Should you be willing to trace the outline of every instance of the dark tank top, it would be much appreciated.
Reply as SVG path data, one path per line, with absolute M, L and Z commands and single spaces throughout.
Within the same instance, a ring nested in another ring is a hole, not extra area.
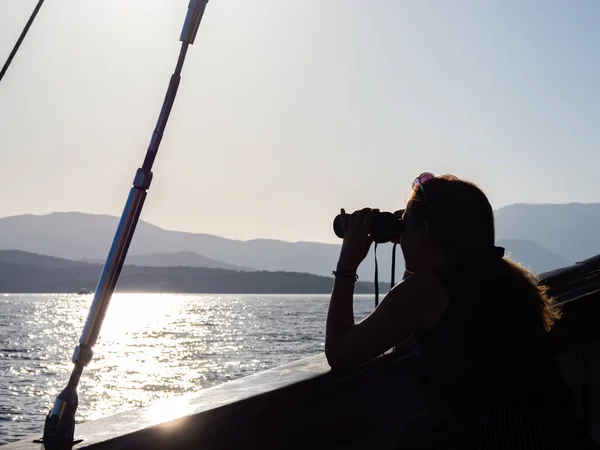
M 458 418 L 475 410 L 493 408 L 500 404 L 520 405 L 527 406 L 534 405 L 553 410 L 574 409 L 574 399 L 561 374 L 555 357 L 549 348 L 544 328 L 537 305 L 515 297 L 510 291 L 510 287 L 504 286 L 493 279 L 494 265 L 501 261 L 488 261 L 477 265 L 445 267 L 434 271 L 450 294 L 449 305 L 437 324 L 428 331 L 417 336 L 419 347 L 421 389 L 430 408 L 450 409 Z

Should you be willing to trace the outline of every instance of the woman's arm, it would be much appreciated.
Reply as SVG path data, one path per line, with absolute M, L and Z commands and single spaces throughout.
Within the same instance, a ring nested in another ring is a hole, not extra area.
M 327 315 L 326 329 L 325 352 L 329 362 L 331 355 L 337 351 L 336 345 L 343 337 L 347 332 L 355 326 L 353 304 L 353 298 L 355 282 L 355 278 L 337 277 L 335 279 Z
M 437 277 L 429 271 L 412 275 L 394 287 L 384 298 L 378 307 L 367 317 L 358 324 L 354 324 L 353 309 L 353 296 L 354 280 L 347 278 L 337 278 L 334 287 L 327 317 L 325 351 L 330 367 L 337 368 L 348 367 L 363 363 L 380 355 L 413 333 L 428 327 L 430 323 L 442 314 L 449 301 L 447 292 Z
M 362 363 L 380 355 L 414 332 L 431 322 L 432 318 L 446 307 L 448 302 L 446 291 L 436 276 L 429 272 L 417 273 L 407 277 L 390 291 L 375 310 L 366 318 L 358 324 L 354 322 L 353 299 L 355 280 L 353 275 L 368 253 L 372 242 L 369 236 L 371 222 L 374 215 L 379 211 L 375 209 L 365 208 L 348 215 L 341 209 L 341 222 L 344 238 L 337 267 L 339 273 L 336 277 L 327 316 L 325 347 L 325 351 L 329 364 L 333 367 L 346 367 Z

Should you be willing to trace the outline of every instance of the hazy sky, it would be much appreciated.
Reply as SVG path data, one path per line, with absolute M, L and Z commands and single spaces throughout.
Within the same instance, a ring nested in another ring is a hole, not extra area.
M 351 209 L 368 205 L 393 210 L 402 206 L 415 176 L 421 172 L 450 173 L 479 182 L 496 208 L 515 202 L 552 203 L 600 201 L 600 57 L 600 2 L 596 0 L 411 1 L 393 0 L 210 0 L 196 42 L 188 53 L 179 92 L 154 169 L 155 176 L 142 218 L 161 227 L 241 238 L 267 237 L 291 240 L 336 241 L 330 222 L 341 206 Z M 136 168 L 141 164 L 178 54 L 178 39 L 189 0 L 47 0 L 0 87 L 0 216 L 61 211 L 120 214 Z M 37 0 L 0 0 L 0 60 L 4 62 Z

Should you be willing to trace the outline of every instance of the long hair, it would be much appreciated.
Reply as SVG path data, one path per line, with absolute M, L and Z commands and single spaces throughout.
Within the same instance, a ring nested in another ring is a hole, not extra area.
M 426 222 L 433 238 L 439 246 L 446 261 L 450 262 L 462 260 L 470 255 L 490 249 L 495 245 L 495 231 L 493 209 L 485 193 L 473 183 L 450 176 L 440 176 L 428 181 L 421 192 L 420 187 L 413 191 L 407 204 L 407 208 L 415 218 Z M 539 310 L 540 318 L 546 331 L 550 330 L 555 321 L 560 318 L 560 311 L 549 296 L 546 287 L 539 284 L 537 278 L 528 270 L 505 257 L 494 267 L 491 280 L 495 286 L 502 286 L 503 290 L 520 301 L 535 305 Z

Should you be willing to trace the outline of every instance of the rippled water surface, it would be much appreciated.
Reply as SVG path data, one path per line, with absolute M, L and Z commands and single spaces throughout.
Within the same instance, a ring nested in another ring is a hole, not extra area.
M 328 296 L 267 296 L 245 295 L 240 296 L 141 294 L 116 294 L 111 302 L 92 361 L 85 371 L 79 389 L 78 421 L 95 419 L 136 407 L 152 404 L 156 400 L 195 391 L 315 354 L 323 352 L 324 330 Z M 0 295 L 0 445 L 43 430 L 44 417 L 58 393 L 64 388 L 72 367 L 70 360 L 89 310 L 92 296 L 55 294 L 39 295 Z M 357 319 L 364 317 L 373 307 L 373 298 L 360 296 L 354 300 Z

